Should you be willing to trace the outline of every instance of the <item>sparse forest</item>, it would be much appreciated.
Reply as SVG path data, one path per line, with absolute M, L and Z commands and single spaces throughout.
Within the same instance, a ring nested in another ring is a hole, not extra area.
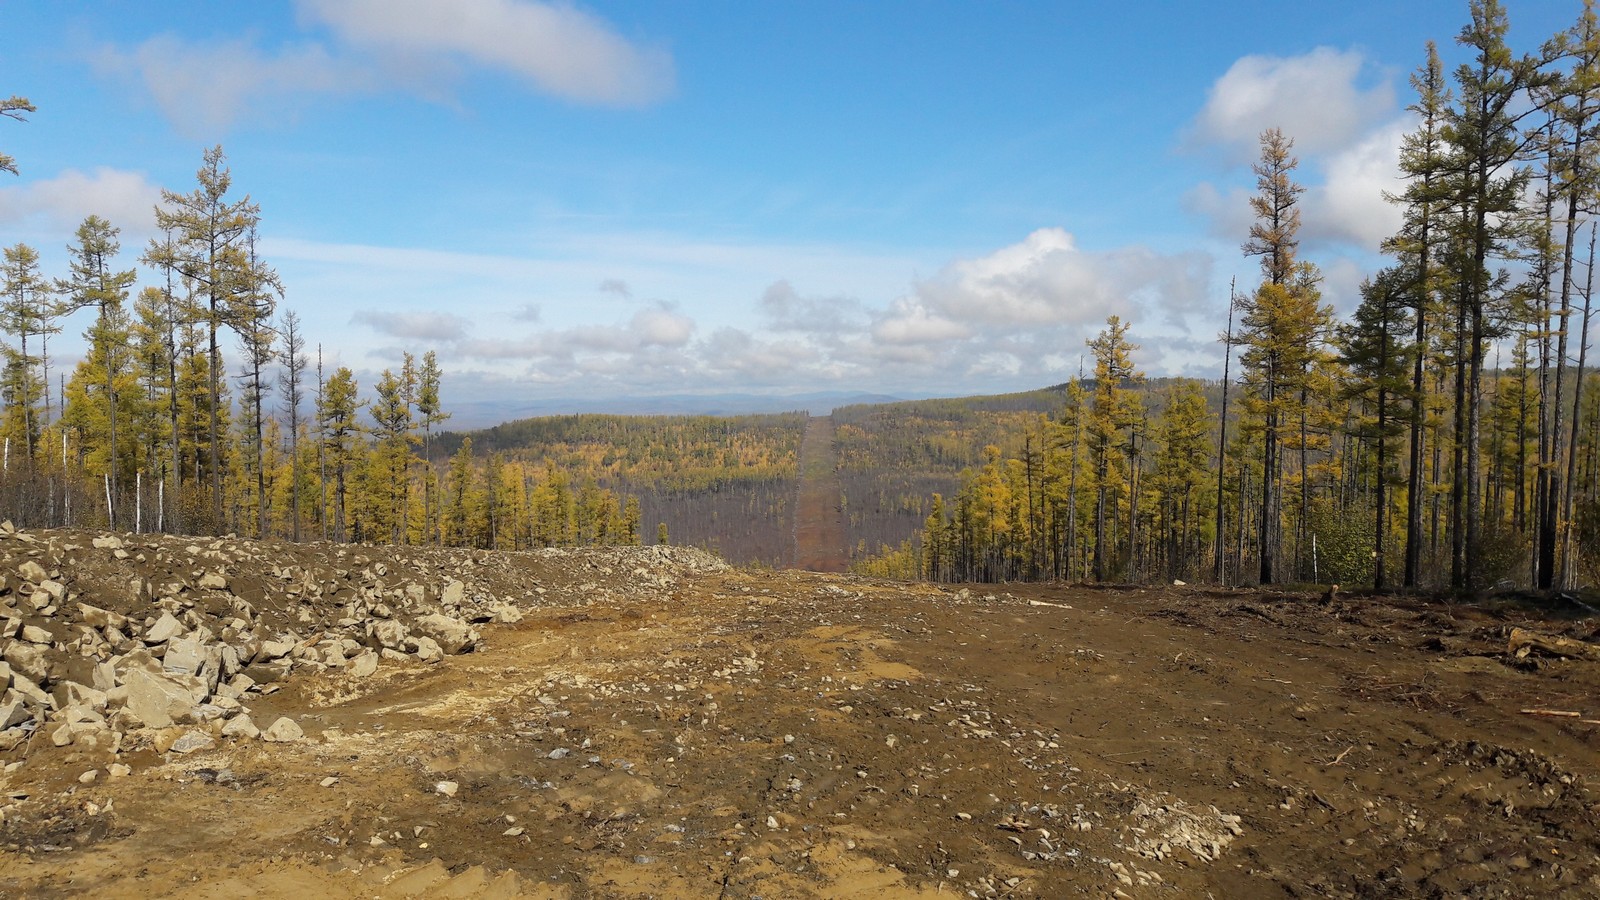
M 160 233 L 137 258 L 155 283 L 132 295 L 139 273 L 114 224 L 92 214 L 77 228 L 63 278 L 42 271 L 37 250 L 25 243 L 5 248 L 0 274 L 0 325 L 7 337 L 0 380 L 0 514 L 22 526 L 97 527 L 133 531 L 505 548 L 639 542 L 639 501 L 589 485 L 574 485 L 563 470 L 460 455 L 435 466 L 436 428 L 450 417 L 441 402 L 442 373 L 434 353 L 403 353 L 397 370 L 384 369 L 366 398 L 349 367 L 325 370 L 322 353 L 284 302 L 285 287 L 257 250 L 260 206 L 236 192 L 221 147 L 207 149 L 192 192 L 164 190 L 155 218 Z M 53 370 L 49 339 L 69 327 L 82 327 L 88 351 L 71 371 Z M 15 96 L 0 106 L 13 119 L 34 108 Z M 0 155 L 0 169 L 16 172 L 14 159 Z
M 1432 44 L 1412 80 L 1417 128 L 1405 138 L 1393 201 L 1404 213 L 1404 226 L 1381 246 L 1390 263 L 1362 284 L 1360 306 L 1342 323 L 1321 296 L 1322 273 L 1298 252 L 1302 213 L 1292 136 L 1271 128 L 1261 135 L 1250 231 L 1241 237 L 1243 256 L 1260 260 L 1259 282 L 1235 295 L 1222 339 L 1237 377 L 1222 383 L 1222 411 L 1208 406 L 1201 384 L 1176 382 L 1152 391 L 1131 363 L 1135 334 L 1114 316 L 1089 344 L 1095 373 L 1068 384 L 1065 412 L 991 445 L 952 497 L 934 495 L 920 534 L 858 565 L 866 573 L 951 580 L 1059 577 L 1090 580 L 1207 579 L 1229 583 L 1313 582 L 1463 592 L 1510 584 L 1544 590 L 1593 584 L 1600 571 L 1600 385 L 1589 359 L 1597 204 L 1600 193 L 1600 28 L 1590 1 L 1574 25 L 1527 54 L 1506 46 L 1507 12 L 1495 0 L 1475 0 L 1457 40 L 1469 59 L 1447 75 Z

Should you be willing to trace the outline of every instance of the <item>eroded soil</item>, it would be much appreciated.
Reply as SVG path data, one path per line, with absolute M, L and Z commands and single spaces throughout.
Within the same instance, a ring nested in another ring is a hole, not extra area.
M 34 741 L 10 754 L 0 785 L 0 894 L 19 897 L 466 896 L 727 898 L 838 897 L 1600 896 L 1600 724 L 1600 663 L 1504 652 L 1510 623 L 1593 641 L 1597 620 L 1542 616 L 1520 609 L 1179 588 L 1106 590 L 1011 586 L 962 590 L 802 573 L 691 574 L 659 588 L 623 569 L 540 568 L 542 596 L 520 598 L 528 617 L 516 625 L 484 626 L 486 649 L 433 664 L 388 662 L 366 680 L 336 672 L 298 676 L 251 707 L 257 721 L 293 716 L 308 737 L 291 745 L 236 740 L 196 753 L 123 752 L 132 775 L 108 778 L 108 760 Z M 1523 714 L 1529 707 L 1579 712 L 1578 718 Z

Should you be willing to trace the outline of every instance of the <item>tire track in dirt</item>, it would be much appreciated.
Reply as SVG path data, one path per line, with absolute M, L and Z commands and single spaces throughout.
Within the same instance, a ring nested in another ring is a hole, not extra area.
M 796 512 L 794 568 L 817 572 L 845 572 L 849 561 L 841 506 L 842 485 L 837 475 L 834 448 L 834 428 L 831 416 L 810 416 L 808 420 L 801 447 L 800 462 L 800 482 Z

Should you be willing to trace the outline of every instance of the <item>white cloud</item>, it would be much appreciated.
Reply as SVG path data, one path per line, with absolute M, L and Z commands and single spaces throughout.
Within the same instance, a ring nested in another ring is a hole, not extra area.
M 1415 125 L 1410 119 L 1400 119 L 1378 128 L 1353 145 L 1331 156 L 1324 165 L 1324 182 L 1309 190 L 1304 197 L 1304 232 L 1307 241 L 1351 242 L 1366 250 L 1376 251 L 1381 241 L 1397 232 L 1403 220 L 1402 208 L 1384 199 L 1385 192 L 1398 193 L 1405 188 L 1399 177 L 1399 152 L 1403 137 Z
M 522 76 L 546 93 L 577 102 L 610 105 L 639 105 L 657 100 L 672 92 L 675 78 L 671 55 L 661 48 L 639 47 L 619 35 L 604 21 L 569 4 L 516 0 L 300 0 L 299 7 L 305 16 L 324 22 L 345 41 L 383 53 L 448 55 Z
M 980 258 L 953 262 L 937 277 L 916 284 L 913 293 L 894 302 L 875 321 L 872 334 L 882 344 L 940 343 L 973 337 L 1036 333 L 1037 328 L 1079 331 L 1102 322 L 1110 313 L 1130 317 L 1137 309 L 1179 323 L 1204 297 L 1209 271 L 1208 259 L 1199 254 L 1161 255 L 1143 247 L 1128 247 L 1105 253 L 1080 251 L 1073 236 L 1057 227 L 1037 230 L 1020 242 Z
M 98 215 L 122 230 L 123 250 L 137 250 L 142 239 L 154 230 L 154 208 L 160 198 L 160 190 L 141 173 L 100 167 L 88 173 L 77 170 L 65 170 L 55 177 L 0 188 L 0 225 L 39 223 L 56 233 L 71 233 L 88 215 Z
M 171 35 L 159 35 L 128 51 L 113 47 L 102 48 L 96 61 L 103 70 L 122 78 L 135 78 L 143 85 L 164 116 L 190 138 L 212 139 L 242 116 L 291 116 L 297 108 L 296 98 L 312 95 L 337 95 L 368 91 L 377 85 L 372 73 L 356 63 L 334 57 L 318 44 L 288 45 L 276 51 L 266 51 L 243 39 L 190 43 Z
M 210 140 L 242 118 L 273 120 L 294 116 L 308 99 L 401 90 L 435 102 L 447 100 L 461 70 L 474 66 L 507 72 L 530 83 L 537 91 L 576 103 L 610 106 L 641 106 L 669 96 L 675 88 L 674 62 L 665 48 L 639 46 L 616 33 L 605 21 L 570 5 L 529 0 L 299 0 L 303 22 L 325 24 L 337 39 L 329 44 L 311 39 L 267 48 L 246 37 L 190 42 L 170 34 L 157 35 L 130 49 L 102 46 L 93 60 L 104 73 L 141 84 L 165 117 L 187 136 Z
M 457 341 L 465 338 L 468 320 L 449 313 L 419 312 L 359 311 L 351 318 L 352 323 L 364 324 L 381 334 L 397 338 L 434 341 Z
M 1362 53 L 1322 47 L 1292 58 L 1256 55 L 1239 58 L 1211 88 L 1206 103 L 1190 127 L 1187 142 L 1193 146 L 1217 146 L 1236 160 L 1250 160 L 1256 158 L 1260 132 L 1275 126 L 1294 139 L 1297 152 L 1312 155 L 1336 152 L 1361 139 L 1375 123 L 1393 114 L 1395 103 L 1393 88 L 1387 77 L 1363 87 L 1363 74 L 1370 68 Z

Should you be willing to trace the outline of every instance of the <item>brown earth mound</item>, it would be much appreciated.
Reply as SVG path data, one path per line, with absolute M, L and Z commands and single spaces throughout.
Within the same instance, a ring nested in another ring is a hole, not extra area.
M 7 896 L 1055 897 L 1066 896 L 1592 896 L 1600 894 L 1600 663 L 1507 644 L 1513 625 L 1587 644 L 1599 637 L 1593 618 L 1552 621 L 1515 608 L 1433 606 L 1372 599 L 1191 589 L 943 588 L 812 574 L 735 572 L 694 551 L 647 549 L 511 554 L 41 532 L 0 536 L 0 653 L 7 661 L 0 796 L 0 894 Z

